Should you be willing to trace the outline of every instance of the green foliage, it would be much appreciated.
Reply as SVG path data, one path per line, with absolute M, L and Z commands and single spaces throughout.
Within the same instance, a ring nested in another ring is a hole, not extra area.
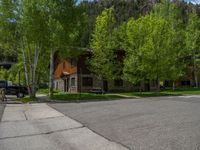
M 7 80 L 8 76 L 8 71 L 6 69 L 0 68 L 0 80 Z
M 127 36 L 127 40 L 125 44 L 126 56 L 124 64 L 124 75 L 127 80 L 133 83 L 137 83 L 144 80 L 148 79 L 152 80 L 163 79 L 167 79 L 166 73 L 169 66 L 169 59 L 168 57 L 170 53 L 169 49 L 170 43 L 170 39 L 172 36 L 169 24 L 166 20 L 161 17 L 157 16 L 149 15 L 144 16 L 138 19 L 139 20 L 131 19 L 127 24 L 127 30 L 126 32 Z
M 15 10 L 17 9 L 18 3 L 17 1 L 13 0 L 1 0 L 0 3 L 1 3 L 0 8 L 0 61 L 5 60 L 16 61 L 17 54 L 17 50 L 18 34 L 16 31 L 17 26 L 16 22 L 15 22 L 18 17 Z
M 175 80 L 183 76 L 184 76 L 184 71 L 185 67 L 184 63 L 185 63 L 184 57 L 185 49 L 185 34 L 184 29 L 185 31 L 184 19 L 181 13 L 182 12 L 181 8 L 177 6 L 177 4 L 172 2 L 168 0 L 162 0 L 161 3 L 159 3 L 154 6 L 154 10 L 153 13 L 154 15 L 161 16 L 168 21 L 170 27 L 170 31 L 172 35 L 170 39 L 172 41 L 171 42 L 168 48 L 169 48 L 170 53 L 168 53 L 169 60 L 168 60 L 170 64 L 167 72 L 166 73 L 168 77 L 167 79 Z
M 192 64 L 193 68 L 195 82 L 195 86 L 198 87 L 198 77 L 200 66 L 200 58 L 199 60 L 200 54 L 200 22 L 200 18 L 196 15 L 198 14 L 193 13 L 189 15 L 189 18 L 186 30 L 186 46 L 188 51 L 186 53 L 191 59 L 190 58 L 191 62 L 190 63 Z
M 10 60 L 15 61 L 18 56 L 18 63 L 13 66 L 10 71 L 1 70 L 1 78 L 5 78 L 13 81 L 18 82 L 18 73 L 21 72 L 21 82 L 30 85 L 39 84 L 44 85 L 48 81 L 49 63 L 49 57 L 50 53 L 59 50 L 61 58 L 71 57 L 79 55 L 83 47 L 91 47 L 93 54 L 91 61 L 91 70 L 102 79 L 115 79 L 122 78 L 123 74 L 125 79 L 133 83 L 137 83 L 147 80 L 176 80 L 185 75 L 187 67 L 192 65 L 195 76 L 199 73 L 200 65 L 200 18 L 200 9 L 196 6 L 178 1 L 162 0 L 158 2 L 156 1 L 138 0 L 129 0 L 131 1 L 122 0 L 118 1 L 114 0 L 102 0 L 90 2 L 83 1 L 79 6 L 75 0 L 15 0 L 0 0 L 0 61 L 5 60 Z M 118 52 L 125 50 L 126 55 L 120 54 L 122 58 L 118 58 Z M 27 77 L 25 82 L 24 68 L 26 65 Z
M 93 36 L 91 42 L 91 46 L 93 54 L 92 56 L 91 63 L 91 70 L 99 76 L 97 77 L 109 79 L 113 79 L 117 68 L 116 69 L 115 58 L 116 58 L 115 51 L 115 42 L 114 42 L 112 34 L 113 34 L 113 29 L 116 22 L 115 18 L 113 14 L 113 8 L 109 8 L 111 9 L 105 9 L 100 16 L 98 16 L 96 20 L 96 24 Z
M 187 27 L 186 38 L 187 49 L 190 51 L 196 50 L 194 51 L 200 51 L 200 43 L 199 45 L 200 41 L 200 18 L 196 15 L 198 14 L 193 13 L 189 15 L 189 19 Z
M 17 84 L 19 83 L 23 85 L 26 85 L 26 81 L 24 71 L 24 65 L 22 61 L 21 61 L 17 63 L 12 66 L 10 70 L 8 70 L 9 75 L 8 76 L 8 80 L 9 80 Z M 20 74 L 20 78 L 19 76 Z

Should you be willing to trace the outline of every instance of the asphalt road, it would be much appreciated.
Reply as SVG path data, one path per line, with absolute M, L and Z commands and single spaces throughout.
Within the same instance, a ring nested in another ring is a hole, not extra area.
M 121 144 L 126 146 L 132 150 L 200 150 L 200 96 L 185 96 L 181 97 L 168 97 L 152 98 L 136 99 L 98 102 L 80 103 L 70 103 L 48 104 L 57 110 L 70 117 L 80 122 L 85 126 L 97 133 L 110 140 Z

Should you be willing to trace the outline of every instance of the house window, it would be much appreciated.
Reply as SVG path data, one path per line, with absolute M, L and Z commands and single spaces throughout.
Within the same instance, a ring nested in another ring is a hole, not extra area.
M 93 78 L 89 77 L 83 77 L 82 80 L 82 85 L 87 87 L 88 86 L 93 86 Z
M 71 78 L 71 86 L 75 86 L 75 78 Z
M 191 84 L 190 85 L 190 80 L 185 80 L 187 81 L 181 81 L 182 86 L 190 86 Z
M 122 87 L 123 85 L 123 80 L 114 80 L 114 86 L 117 87 Z

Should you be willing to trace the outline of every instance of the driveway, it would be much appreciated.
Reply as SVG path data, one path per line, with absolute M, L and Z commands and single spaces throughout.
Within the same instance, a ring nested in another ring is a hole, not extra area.
M 97 133 L 110 140 L 125 146 L 132 150 L 200 150 L 200 96 L 182 96 L 178 97 L 163 97 L 151 98 L 135 99 L 101 102 L 79 103 L 71 103 L 49 104 L 52 107 L 66 115 L 80 122 L 85 126 Z

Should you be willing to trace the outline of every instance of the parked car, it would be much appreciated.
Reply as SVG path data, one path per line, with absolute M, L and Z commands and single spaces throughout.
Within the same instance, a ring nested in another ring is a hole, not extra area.
M 20 85 L 16 85 L 11 82 L 12 81 L 0 80 L 0 88 L 4 88 L 6 93 L 6 95 L 15 95 L 20 98 L 24 97 L 27 93 L 28 95 L 28 91 L 27 87 Z

